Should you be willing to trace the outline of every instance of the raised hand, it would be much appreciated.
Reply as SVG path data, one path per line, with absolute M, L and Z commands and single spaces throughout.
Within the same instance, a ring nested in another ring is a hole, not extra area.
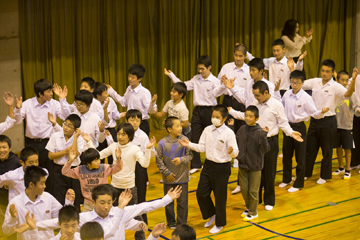
M 174 165 L 180 165 L 181 164 L 181 160 L 180 157 L 177 157 L 173 159 L 172 162 Z
M 109 105 L 110 101 L 109 96 L 105 101 L 105 103 L 103 109 L 107 109 Z
M 124 209 L 125 206 L 129 203 L 132 198 L 132 194 L 130 189 L 127 189 L 125 190 L 120 194 L 118 202 L 118 206 L 120 209 Z
M 228 154 L 231 154 L 233 151 L 233 147 L 231 145 L 228 149 Z
M 329 111 L 329 110 L 328 106 L 327 108 L 323 108 L 321 112 L 323 114 Z
M 233 88 L 235 84 L 234 85 L 235 78 L 233 79 L 229 79 L 224 81 L 223 83 L 225 86 L 226 87 L 229 89 L 232 89 Z
M 9 211 L 11 215 L 11 217 L 16 218 L 17 216 L 17 210 L 15 204 L 11 204 L 13 205 L 10 205 Z
M 264 71 L 263 74 L 263 78 L 267 80 L 269 80 L 267 73 Z
M 303 142 L 303 139 L 301 137 L 301 133 L 296 131 L 294 131 L 291 136 L 292 137 L 297 141 L 299 142 Z
M 333 76 L 336 81 L 337 78 L 337 73 L 334 69 L 333 74 Z
M 167 194 L 171 197 L 172 200 L 179 198 L 182 191 L 182 187 L 178 185 L 175 189 L 171 188 L 168 192 Z
M 308 38 L 313 34 L 313 30 L 311 27 L 309 30 L 305 32 L 305 37 Z
M 81 134 L 81 131 L 78 127 L 75 131 L 74 136 L 74 138 L 78 138 Z
M 66 98 L 68 93 L 67 87 L 65 85 L 63 90 L 59 85 L 55 83 L 53 86 L 53 92 L 60 98 Z
M 104 131 L 105 137 L 107 137 L 111 135 L 109 131 L 106 129 Z
M 287 61 L 288 69 L 289 67 L 290 71 L 291 73 L 294 69 L 295 63 L 292 57 L 289 57 Z
M 180 139 L 178 140 L 180 144 L 184 147 L 188 147 L 189 143 L 190 142 L 186 139 Z
M 15 94 L 15 102 L 16 108 L 20 109 L 22 106 L 22 98 L 21 96 L 19 100 Z
M 124 112 L 120 114 L 120 118 L 124 118 L 126 116 L 126 112 Z
M 148 227 L 146 223 L 145 222 L 141 222 L 140 224 L 140 228 L 141 227 L 143 232 L 144 232 L 148 231 Z
M 30 217 L 30 211 L 28 211 L 25 216 L 26 222 L 30 229 L 31 230 L 35 230 L 36 228 L 36 220 L 33 213 L 32 212 Z
M 105 122 L 102 120 L 98 122 L 99 131 L 102 132 L 104 131 L 105 127 Z
M 358 69 L 355 67 L 354 67 L 352 75 L 352 80 L 355 80 L 357 78 L 358 74 Z
M 268 126 L 264 126 L 266 127 L 262 128 L 263 131 L 268 132 L 269 132 L 269 130 Z
M 75 200 L 75 193 L 73 189 L 68 189 L 66 193 L 66 194 L 65 198 L 69 201 L 72 202 Z
M 307 51 L 303 51 L 305 52 L 303 53 L 299 56 L 298 62 L 303 60 L 307 55 Z
M 230 126 L 234 125 L 234 119 L 232 118 L 228 120 L 228 125 L 230 125 Z
M 54 127 L 56 124 L 56 119 L 52 113 L 50 112 L 48 112 L 48 119 L 52 124 Z
M 108 84 L 106 84 L 107 88 L 107 90 L 110 90 L 112 87 Z
M 83 139 L 87 142 L 91 141 L 91 138 L 89 134 L 87 133 L 82 132 L 81 135 Z
M 153 230 L 151 234 L 154 235 L 152 236 L 156 238 L 158 237 L 162 234 L 166 232 L 167 226 L 166 222 L 162 223 L 160 223 L 154 226 Z
M 68 154 L 69 156 L 69 161 L 72 162 L 76 159 L 77 155 L 77 154 L 76 150 L 75 150 L 71 148 Z
M 176 181 L 175 180 L 175 175 L 172 173 L 171 173 L 167 176 L 166 177 L 167 181 L 172 182 Z
M 115 154 L 117 159 L 121 159 L 121 157 L 122 151 L 120 147 L 119 147 L 115 150 Z
M 232 109 L 232 107 L 227 107 L 229 113 Z
M 148 149 L 152 148 L 154 146 L 156 142 L 156 139 L 153 135 L 153 137 L 149 139 L 149 142 L 146 147 Z
M 276 82 L 275 87 L 274 92 L 275 90 L 275 92 L 279 90 L 280 86 L 282 80 L 280 79 Z
M 13 106 L 14 104 L 14 96 L 9 92 L 5 92 L 6 99 L 4 96 L 3 98 L 5 102 L 8 106 Z
M 172 71 L 170 70 L 166 70 L 168 69 L 164 68 L 164 74 L 168 76 L 171 72 L 172 74 Z
M 156 102 L 158 98 L 157 94 L 155 94 L 151 99 L 151 101 L 153 104 L 156 103 Z

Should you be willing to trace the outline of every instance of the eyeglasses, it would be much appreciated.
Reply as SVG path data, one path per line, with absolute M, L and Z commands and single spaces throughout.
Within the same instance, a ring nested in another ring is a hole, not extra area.
M 298 82 L 294 82 L 290 81 L 290 84 L 295 85 L 301 85 L 303 83 Z
M 199 71 L 203 71 L 207 68 L 197 68 L 198 71 L 201 72 Z
M 87 105 L 86 104 L 81 102 L 80 103 L 76 102 L 75 101 L 75 105 L 79 107 L 83 107 Z
M 76 129 L 74 127 L 69 125 L 64 122 L 62 126 L 65 126 L 70 129 Z

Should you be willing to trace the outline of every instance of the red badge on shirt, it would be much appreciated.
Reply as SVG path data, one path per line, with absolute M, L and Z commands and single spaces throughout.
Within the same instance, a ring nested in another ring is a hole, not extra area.
M 45 214 L 51 213 L 50 212 L 50 210 L 46 210 Z
M 328 90 L 323 91 L 326 93 L 328 93 Z

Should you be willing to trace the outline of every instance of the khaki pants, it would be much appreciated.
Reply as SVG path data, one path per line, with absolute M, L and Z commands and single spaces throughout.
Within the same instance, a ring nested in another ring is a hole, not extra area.
M 257 208 L 259 201 L 259 188 L 261 180 L 261 171 L 251 171 L 247 169 L 239 168 L 239 181 L 241 189 L 241 192 L 245 201 L 246 206 L 249 210 L 249 215 L 253 216 L 257 215 Z

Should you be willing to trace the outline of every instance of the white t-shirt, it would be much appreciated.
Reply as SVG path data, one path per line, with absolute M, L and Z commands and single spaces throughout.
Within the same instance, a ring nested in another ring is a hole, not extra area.
M 162 111 L 168 113 L 168 116 L 178 117 L 181 122 L 186 121 L 188 121 L 189 112 L 183 100 L 181 100 L 181 102 L 175 105 L 173 100 L 169 100 L 165 105 Z

